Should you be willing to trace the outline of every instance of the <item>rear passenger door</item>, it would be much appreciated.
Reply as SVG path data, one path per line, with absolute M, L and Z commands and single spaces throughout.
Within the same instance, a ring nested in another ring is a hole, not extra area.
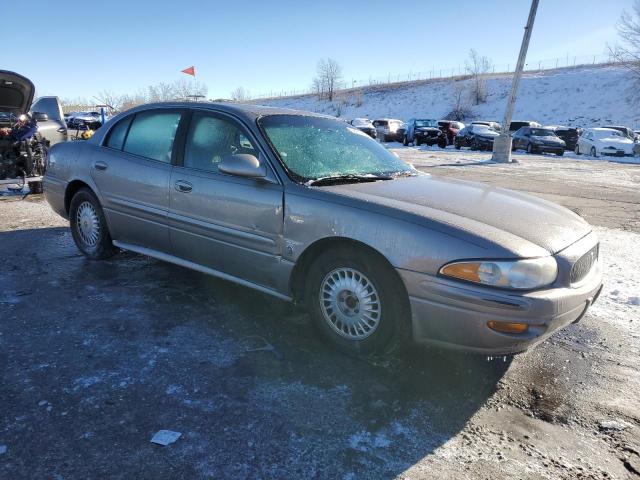
M 175 167 L 171 175 L 169 224 L 172 248 L 175 256 L 247 281 L 267 287 L 273 287 L 277 284 L 281 249 L 283 218 L 283 188 L 268 163 L 268 175 L 266 179 L 243 178 L 218 172 L 218 164 L 226 155 L 243 153 L 253 155 L 265 162 L 254 138 L 236 119 L 226 114 L 204 110 L 194 110 L 185 135 L 184 145 L 179 164 Z
M 170 246 L 167 220 L 169 205 L 169 182 L 172 166 L 172 159 L 175 154 L 174 145 L 177 130 L 184 113 L 181 109 L 147 109 L 121 119 L 109 132 L 104 143 L 92 157 L 92 176 L 98 188 L 102 205 L 107 217 L 113 239 L 122 242 L 163 252 L 169 252 Z

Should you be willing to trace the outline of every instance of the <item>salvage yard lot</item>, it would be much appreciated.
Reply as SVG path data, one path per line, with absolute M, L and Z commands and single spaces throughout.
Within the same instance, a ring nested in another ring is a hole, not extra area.
M 640 165 L 534 155 L 516 155 L 517 165 L 492 164 L 488 153 L 390 146 L 400 157 L 424 172 L 473 180 L 529 192 L 578 210 L 598 231 L 605 272 L 604 292 L 585 318 L 531 351 L 513 358 L 494 359 L 416 348 L 390 360 L 356 360 L 336 353 L 318 341 L 306 316 L 267 296 L 216 279 L 138 255 L 122 253 L 107 262 L 86 261 L 74 245 L 66 222 L 52 213 L 41 197 L 0 196 L 0 375 L 0 478 L 439 478 L 633 478 L 640 469 L 640 291 Z M 161 428 L 183 433 L 176 443 L 162 447 L 148 441 Z

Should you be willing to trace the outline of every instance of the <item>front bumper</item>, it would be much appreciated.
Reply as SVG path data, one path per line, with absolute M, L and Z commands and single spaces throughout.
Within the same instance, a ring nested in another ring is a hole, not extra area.
M 561 145 L 547 145 L 533 144 L 532 142 L 532 147 L 536 152 L 545 153 L 555 153 L 564 152 L 565 148 L 565 146 Z
M 549 289 L 522 293 L 499 290 L 458 282 L 435 276 L 404 270 L 398 270 L 408 290 L 412 315 L 412 328 L 413 338 L 417 343 L 434 344 L 489 355 L 503 355 L 521 352 L 542 341 L 558 330 L 581 319 L 591 304 L 597 299 L 602 287 L 602 274 L 599 260 L 589 274 L 579 285 L 569 286 L 566 276 L 567 267 L 598 242 L 592 234 L 556 255 L 561 271 L 555 284 Z M 522 334 L 512 334 L 500 333 L 489 328 L 486 323 L 491 320 L 505 322 L 517 322 L 530 324 L 528 331 Z

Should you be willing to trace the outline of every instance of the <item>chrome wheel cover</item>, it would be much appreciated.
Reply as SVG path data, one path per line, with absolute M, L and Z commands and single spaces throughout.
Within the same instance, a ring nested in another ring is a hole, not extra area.
M 352 268 L 337 268 L 328 273 L 320 284 L 319 300 L 324 320 L 339 335 L 349 340 L 362 340 L 374 333 L 380 324 L 381 314 L 381 304 L 379 295 L 372 282 L 360 272 Z
M 90 202 L 86 201 L 81 203 L 76 212 L 76 219 L 77 233 L 84 244 L 89 247 L 95 247 L 98 243 L 100 239 L 100 220 L 94 207 Z

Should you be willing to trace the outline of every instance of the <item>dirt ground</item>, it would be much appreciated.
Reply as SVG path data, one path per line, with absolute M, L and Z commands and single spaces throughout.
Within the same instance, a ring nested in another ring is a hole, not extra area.
M 592 223 L 601 237 L 607 283 L 602 297 L 584 319 L 521 356 L 494 359 L 416 347 L 389 360 L 357 360 L 336 353 L 316 339 L 306 315 L 260 293 L 146 257 L 123 253 L 106 262 L 89 262 L 75 248 L 66 222 L 52 213 L 41 197 L 0 196 L 0 479 L 137 478 L 310 478 L 345 479 L 368 478 L 507 479 L 640 478 L 640 307 L 638 278 L 640 229 L 640 166 L 520 154 L 518 165 L 491 165 L 487 154 L 398 147 L 397 154 L 425 172 L 475 180 L 534 193 L 576 209 Z M 167 447 L 149 443 L 153 434 L 162 428 L 183 434 Z

